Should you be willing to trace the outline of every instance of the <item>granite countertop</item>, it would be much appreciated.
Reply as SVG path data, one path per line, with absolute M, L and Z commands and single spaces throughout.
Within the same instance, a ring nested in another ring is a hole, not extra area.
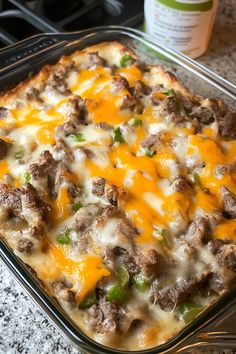
M 78 353 L 61 335 L 45 317 L 22 289 L 16 282 L 8 271 L 0 264 L 0 354 L 16 354 L 20 353 L 25 354 L 73 354 Z M 220 2 L 211 42 L 208 51 L 197 61 L 236 84 L 236 0 L 225 0 Z

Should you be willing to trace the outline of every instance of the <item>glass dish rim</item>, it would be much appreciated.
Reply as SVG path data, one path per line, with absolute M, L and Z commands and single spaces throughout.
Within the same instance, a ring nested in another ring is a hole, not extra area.
M 110 354 L 114 353 L 121 354 L 135 353 L 140 354 L 152 354 L 172 350 L 202 326 L 211 321 L 220 314 L 225 307 L 231 303 L 236 294 L 236 286 L 221 297 L 194 320 L 179 332 L 164 343 L 149 349 L 132 351 L 128 351 L 116 349 L 104 346 L 89 337 L 77 326 L 73 322 L 69 317 L 42 289 L 32 274 L 27 269 L 26 265 L 11 251 L 9 247 L 4 241 L 0 239 L 0 255 L 5 265 L 16 278 L 31 297 L 45 314 L 64 335 L 68 339 L 78 348 L 88 351 L 93 350 L 93 352 L 98 354 L 105 353 Z M 64 47 L 72 44 L 77 41 L 86 40 L 86 37 L 96 36 L 98 32 L 107 34 L 112 33 L 122 34 L 133 40 L 135 39 L 142 42 L 150 48 L 158 51 L 184 68 L 189 70 L 217 88 L 223 92 L 232 99 L 236 101 L 236 86 L 192 60 L 184 55 L 158 44 L 155 44 L 151 38 L 140 31 L 120 26 L 102 26 L 82 31 L 66 33 L 53 34 L 42 34 L 36 35 L 12 45 L 6 48 L 0 49 L 0 58 L 5 53 L 10 51 L 11 54 L 18 51 L 27 44 L 32 48 L 37 41 L 44 39 L 57 39 L 55 43 L 35 53 L 31 51 L 29 55 L 25 55 L 14 62 L 8 65 L 0 71 L 0 78 L 3 73 L 10 71 L 10 75 L 14 75 L 14 70 L 33 58 L 47 53 L 49 49 L 54 50 L 60 46 Z

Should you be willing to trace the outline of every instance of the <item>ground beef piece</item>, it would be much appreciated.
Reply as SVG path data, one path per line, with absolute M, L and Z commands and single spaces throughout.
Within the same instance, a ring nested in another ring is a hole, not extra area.
M 132 66 L 136 66 L 141 72 L 149 72 L 150 70 L 149 66 L 145 63 L 139 60 L 140 59 L 135 59 L 133 58 L 127 62 L 126 66 L 128 67 Z
M 203 243 L 206 243 L 209 239 L 209 234 L 210 230 L 209 225 L 205 217 L 197 217 L 189 226 L 187 231 L 186 234 L 181 237 L 189 246 L 193 248 L 197 248 L 199 246 Z
M 230 140 L 236 139 L 236 112 L 231 112 L 227 107 L 223 101 L 219 99 L 205 99 L 201 101 L 201 105 L 191 114 L 194 115 L 196 111 L 199 116 L 195 116 L 204 124 L 209 124 L 215 120 L 217 121 L 218 125 L 218 130 L 219 134 L 225 138 L 225 139 Z
M 215 256 L 218 263 L 222 266 L 234 272 L 236 272 L 236 245 L 227 241 L 212 239 L 209 243 L 208 245 L 211 251 Z
M 30 165 L 29 170 L 31 178 L 30 180 L 32 185 L 37 189 L 40 194 L 43 198 L 47 192 L 54 199 L 57 197 L 62 184 L 65 183 L 67 190 L 73 198 L 80 195 L 80 187 L 75 184 L 70 177 L 70 173 L 65 163 L 59 162 L 64 159 L 66 163 L 72 161 L 73 157 L 70 154 L 70 149 L 65 145 L 63 140 L 57 138 L 57 143 L 54 147 L 54 152 L 55 158 L 59 159 L 60 161 L 56 161 L 48 150 L 40 154 L 38 162 Z
M 57 164 L 52 155 L 48 150 L 44 150 L 39 156 L 38 162 L 37 164 L 33 164 L 30 166 L 36 165 L 38 166 L 38 170 L 36 173 L 35 178 L 38 176 L 36 175 L 40 176 L 44 173 L 46 175 L 50 174 L 54 174 L 54 169 L 56 168 Z
M 145 63 L 139 60 L 137 60 L 135 64 L 138 69 L 142 72 L 148 72 L 150 71 L 150 67 Z
M 181 107 L 182 105 L 185 115 L 190 115 L 193 110 L 198 104 L 196 96 L 194 98 L 192 97 L 183 95 L 178 92 L 178 96 L 179 96 L 181 103 Z
M 133 256 L 130 255 L 126 249 L 117 246 L 113 248 L 112 252 L 114 256 L 115 256 L 118 263 L 126 268 L 131 276 L 136 274 L 140 272 L 140 267 Z
M 17 248 L 19 252 L 23 252 L 29 254 L 31 254 L 33 250 L 38 250 L 43 246 L 42 237 L 44 233 L 44 228 L 51 210 L 50 206 L 40 199 L 35 188 L 31 185 L 27 183 L 27 186 L 21 189 L 14 189 L 6 185 L 0 185 L 0 209 L 5 210 L 9 216 L 16 216 L 26 221 L 26 223 L 29 225 L 24 227 L 21 231 L 16 232 L 16 239 L 18 243 Z
M 158 103 L 159 105 L 158 109 L 160 113 L 164 116 L 164 118 L 167 122 L 171 122 L 177 127 L 192 127 L 196 129 L 200 128 L 199 127 L 199 124 L 196 119 L 192 119 L 188 117 L 189 116 L 182 112 L 182 108 L 183 106 L 181 102 L 182 98 L 178 96 L 168 96 L 163 100 L 162 100 Z M 157 98 L 158 100 L 158 95 Z
M 226 243 L 229 243 L 226 241 L 222 241 L 224 240 L 218 239 L 213 238 L 209 241 L 208 246 L 210 250 L 213 254 L 214 256 L 220 248 L 220 247 Z
M 158 96 L 156 93 L 157 92 L 154 92 L 151 97 L 152 104 L 155 106 L 160 105 L 162 101 Z
M 219 263 L 224 266 L 228 269 L 233 270 L 231 271 L 236 272 L 236 245 L 234 244 L 227 244 L 222 246 L 220 251 L 217 257 L 219 259 Z
M 166 114 L 177 113 L 179 109 L 178 104 L 176 97 L 172 96 L 168 96 L 163 102 L 162 100 L 161 108 L 162 112 Z
M 119 94 L 121 91 L 126 90 L 129 92 L 131 91 L 130 88 L 128 81 L 124 77 L 120 76 L 113 78 L 111 84 L 111 92 L 115 95 Z
M 214 211 L 213 212 L 209 214 L 205 214 L 204 216 L 207 221 L 208 221 L 211 231 L 214 232 L 215 228 L 218 223 L 222 221 L 223 217 L 222 213 L 220 211 L 216 210 Z
M 69 122 L 77 124 L 83 122 L 85 119 L 86 111 L 85 102 L 81 97 L 77 95 L 74 95 L 69 98 L 67 107 L 68 109 L 66 115 L 66 120 L 67 118 Z
M 98 197 L 100 197 L 104 195 L 105 189 L 106 179 L 101 177 L 97 177 L 99 178 L 95 178 L 95 180 L 93 180 L 92 191 L 92 193 Z
M 46 90 L 55 90 L 61 94 L 66 95 L 70 94 L 71 93 L 68 88 L 66 82 L 66 80 L 67 76 L 72 69 L 74 65 L 74 62 L 70 62 L 66 64 L 59 64 L 54 71 L 51 72 L 48 78 L 46 85 Z
M 52 285 L 55 295 L 59 302 L 61 302 L 73 309 L 74 308 L 75 308 L 77 303 L 76 300 L 76 293 L 73 291 L 62 282 L 60 281 L 56 282 L 55 281 Z
M 155 106 L 156 105 L 160 105 L 163 101 L 163 97 L 164 93 L 162 92 L 164 89 L 163 85 L 156 85 L 151 96 L 151 100 L 153 105 Z
M 73 244 L 73 249 L 74 249 L 81 254 L 82 253 L 88 253 L 89 239 L 89 235 L 87 233 L 83 233 L 85 234 L 80 235 L 78 239 L 79 240 L 74 241 Z
M 222 268 L 216 273 L 212 273 L 209 277 L 206 288 L 207 292 L 205 293 L 208 295 L 212 293 L 219 294 L 223 291 L 231 288 L 232 286 L 235 282 L 236 275 L 227 269 L 223 268 Z
M 190 119 L 186 116 L 176 113 L 170 113 L 170 114 L 165 117 L 165 118 L 168 122 L 172 122 L 176 127 L 193 128 L 195 131 L 199 131 L 200 126 L 199 125 L 198 121 L 195 119 Z
M 236 218 L 236 196 L 226 187 L 221 185 L 220 190 L 223 202 L 223 206 L 224 212 L 232 218 Z
M 62 125 L 64 133 L 67 136 L 75 133 L 79 131 L 80 125 L 87 125 L 89 122 L 88 117 L 85 100 L 83 100 L 80 96 L 76 95 L 72 95 L 74 96 L 69 97 L 67 104 L 67 108 L 65 120 L 67 121 Z
M 33 100 L 40 102 L 44 102 L 43 101 L 40 97 L 39 98 L 40 92 L 37 88 L 33 87 L 32 87 L 28 89 L 25 94 L 26 95 L 26 99 L 30 101 Z
M 155 249 L 151 249 L 146 252 L 147 253 L 142 254 L 140 258 L 140 262 L 143 274 L 148 277 L 151 277 L 156 276 L 166 268 L 168 262 L 167 261 L 165 257 L 159 252 L 158 253 Z
M 224 280 L 218 273 L 212 273 L 212 274 L 209 280 L 208 293 L 211 292 L 219 294 L 220 292 L 224 290 L 225 287 Z
M 92 159 L 96 156 L 95 154 L 91 149 L 83 147 L 80 147 L 79 150 L 82 151 L 87 159 Z
M 218 128 L 219 134 L 228 140 L 232 140 L 236 139 L 236 112 L 232 112 L 228 111 L 224 116 L 217 116 Z
M 107 301 L 104 299 L 100 299 L 98 304 L 92 306 L 86 311 L 87 317 L 87 322 L 90 328 L 91 328 L 98 333 L 111 335 L 121 331 L 122 324 L 123 318 L 124 320 L 125 315 L 122 309 L 118 306 L 112 303 Z
M 51 170 L 55 165 L 55 160 L 54 160 L 52 155 L 48 150 L 44 150 L 39 156 L 39 164 L 47 171 Z
M 31 184 L 37 189 L 39 193 L 43 196 L 47 193 L 48 189 L 48 175 L 45 169 L 41 165 L 34 163 L 35 164 L 31 164 L 29 168 L 30 178 Z
M 22 253 L 29 255 L 36 251 L 43 251 L 43 248 L 45 245 L 43 241 L 44 230 L 44 226 L 43 222 L 38 222 L 37 224 L 31 225 L 18 232 L 15 236 L 17 243 L 17 250 Z M 35 224 L 35 220 L 33 220 L 32 223 L 34 222 Z
M 206 125 L 213 123 L 215 119 L 215 115 L 213 110 L 212 109 L 201 105 L 202 106 L 200 106 L 196 108 L 192 111 L 191 115 L 196 118 L 203 124 L 208 124 Z
M 71 135 L 75 133 L 77 129 L 74 124 L 70 122 L 65 122 L 67 123 L 64 123 L 62 127 L 63 127 L 63 129 L 65 136 L 67 136 Z
M 144 106 L 142 102 L 138 97 L 130 95 L 125 95 L 121 100 L 120 108 L 121 110 L 125 110 L 127 109 L 138 114 L 142 114 L 144 109 Z
M 173 287 L 165 287 L 160 290 L 153 289 L 153 294 L 151 299 L 154 303 L 158 303 L 162 309 L 166 310 L 170 310 L 181 303 L 182 303 L 189 298 L 195 296 L 197 293 L 201 284 L 203 284 L 206 278 L 207 274 L 199 278 L 196 275 L 192 274 L 183 279 L 178 280 Z
M 6 157 L 9 147 L 10 149 L 11 144 L 6 142 L 2 139 L 0 139 L 0 160 L 4 159 Z
M 40 223 L 36 225 L 30 225 L 28 232 L 28 234 L 34 238 L 40 238 L 44 230 L 44 224 L 42 223 Z
M 191 186 L 188 181 L 187 181 L 185 177 L 181 176 L 180 176 L 175 179 L 174 180 L 172 183 L 173 190 L 176 192 L 185 193 L 187 193 L 191 192 Z
M 31 255 L 32 253 L 32 249 L 33 251 L 34 244 L 30 239 L 26 238 L 20 238 L 18 242 L 17 249 L 20 253 L 24 253 L 28 255 Z
M 100 56 L 99 56 L 98 52 L 91 52 L 87 54 L 89 55 L 89 60 L 88 67 L 91 68 L 96 68 L 100 66 L 105 67 L 107 63 L 106 64 L 106 60 Z
M 39 197 L 37 190 L 30 184 L 28 182 L 27 186 L 22 189 L 21 190 L 22 215 L 25 219 L 32 227 L 37 225 L 39 224 L 41 220 L 47 223 L 49 215 L 51 211 L 51 207 Z
M 55 176 L 55 171 L 57 164 L 52 155 L 49 151 L 45 150 L 39 156 L 38 162 L 36 163 L 31 164 L 29 168 L 30 178 L 31 184 L 37 189 L 40 194 L 41 195 L 43 196 L 48 192 L 49 186 L 51 191 L 52 190 L 54 186 Z
M 81 196 L 82 192 L 82 188 L 81 188 L 71 181 L 68 186 L 67 190 L 69 195 L 70 195 L 72 199 L 75 199 Z
M 19 215 L 21 213 L 22 209 L 21 198 L 21 194 L 19 189 L 14 189 L 9 186 L 4 184 L 0 184 L 0 207 L 7 210 L 12 211 L 14 211 L 15 215 Z
M 49 192 L 51 196 L 53 199 L 57 198 L 62 185 L 64 185 L 67 190 L 68 193 L 74 198 L 75 198 L 81 194 L 81 190 L 80 187 L 75 184 L 70 178 L 70 174 L 66 165 L 62 162 L 60 162 L 54 170 L 54 172 L 53 176 L 49 176 Z
M 29 172 L 33 180 L 38 180 L 44 177 L 46 178 L 45 174 L 44 169 L 42 169 L 40 165 L 35 163 L 33 164 L 31 164 L 29 168 Z
M 97 177 L 93 179 L 92 184 L 92 192 L 95 196 L 100 197 L 112 205 L 115 206 L 119 205 L 119 201 L 121 200 L 122 201 L 126 197 L 126 193 L 125 189 L 121 189 L 110 183 L 105 179 L 101 177 Z
M 56 166 L 56 162 L 53 157 L 50 151 L 46 150 L 44 150 L 39 156 L 39 163 L 38 165 L 42 167 L 47 172 L 52 169 Z
M 8 115 L 9 110 L 8 109 L 4 107 L 0 107 L 0 120 L 1 120 L 7 117 Z
M 88 205 L 80 209 L 76 212 L 73 224 L 73 230 L 74 228 L 76 232 L 83 232 L 92 225 L 93 222 L 95 218 L 99 215 L 101 215 L 102 207 L 98 204 L 88 204 Z
M 101 212 L 101 217 L 104 218 L 116 216 L 119 214 L 119 209 L 118 211 L 117 207 L 110 205 L 105 205 L 107 206 L 103 206 Z
M 119 232 L 125 236 L 127 240 L 129 240 L 132 245 L 134 241 L 134 239 L 137 235 L 137 233 L 135 229 L 134 229 L 132 225 L 129 221 L 128 219 L 124 218 L 120 218 L 119 222 L 117 226 L 117 232 Z
M 74 158 L 72 150 L 71 150 L 63 139 L 59 138 L 57 138 L 56 141 L 56 143 L 53 148 L 53 155 L 55 159 L 63 162 L 66 164 L 70 163 L 74 161 Z
M 140 144 L 143 148 L 148 149 L 152 148 L 152 147 L 158 143 L 161 143 L 160 138 L 161 137 L 157 134 L 150 134 L 140 142 Z
M 133 91 L 134 95 L 140 96 L 145 95 L 149 95 L 151 92 L 151 88 L 142 81 L 141 80 L 137 80 L 135 83 L 134 89 Z
M 219 99 L 212 99 L 214 98 L 208 99 L 208 98 L 202 100 L 200 106 L 199 106 L 193 111 L 192 115 L 197 116 L 195 117 L 199 119 L 201 123 L 205 124 L 209 124 L 216 120 L 220 117 L 225 115 L 227 111 L 227 108 L 223 101 Z

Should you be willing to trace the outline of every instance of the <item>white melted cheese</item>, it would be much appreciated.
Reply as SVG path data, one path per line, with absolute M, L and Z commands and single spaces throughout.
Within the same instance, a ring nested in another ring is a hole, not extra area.
M 137 170 L 131 169 L 127 169 L 124 180 L 124 187 L 130 187 L 133 183 L 133 179 L 135 175 L 137 172 Z
M 163 132 L 168 130 L 168 124 L 165 122 L 159 122 L 157 123 L 153 123 L 149 125 L 148 132 L 151 134 L 157 134 L 161 132 Z
M 63 99 L 64 99 L 65 95 L 62 94 L 55 90 L 50 88 L 47 88 L 41 93 L 40 98 L 41 98 L 49 105 L 53 106 L 57 104 Z
M 24 175 L 27 170 L 29 166 L 33 162 L 38 160 L 40 153 L 46 150 L 50 150 L 51 146 L 42 144 L 38 145 L 35 138 L 39 127 L 30 125 L 15 129 L 9 134 L 9 138 L 13 140 L 15 145 L 13 150 L 9 154 L 8 161 L 9 169 L 13 177 L 16 178 Z M 22 150 L 23 154 L 22 161 L 21 163 L 16 163 L 17 160 L 15 156 L 17 152 Z M 33 160 L 32 158 L 33 155 Z
M 111 218 L 106 222 L 104 226 L 96 228 L 94 231 L 94 235 L 96 242 L 102 247 L 111 246 L 115 246 L 120 243 L 119 242 L 116 235 L 116 231 L 118 223 L 118 219 L 114 218 Z
M 149 205 L 159 213 L 162 215 L 164 215 L 164 213 L 162 207 L 163 202 L 162 199 L 158 198 L 155 194 L 150 192 L 146 192 L 145 194 L 144 192 L 143 198 Z

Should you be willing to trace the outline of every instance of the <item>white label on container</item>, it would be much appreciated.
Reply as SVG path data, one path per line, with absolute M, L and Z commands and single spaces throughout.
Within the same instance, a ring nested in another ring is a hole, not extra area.
M 153 35 L 158 42 L 193 56 L 204 51 L 206 49 L 214 20 L 216 5 L 216 1 L 184 0 L 180 1 L 172 0 L 146 0 L 145 7 L 146 30 L 148 34 Z

